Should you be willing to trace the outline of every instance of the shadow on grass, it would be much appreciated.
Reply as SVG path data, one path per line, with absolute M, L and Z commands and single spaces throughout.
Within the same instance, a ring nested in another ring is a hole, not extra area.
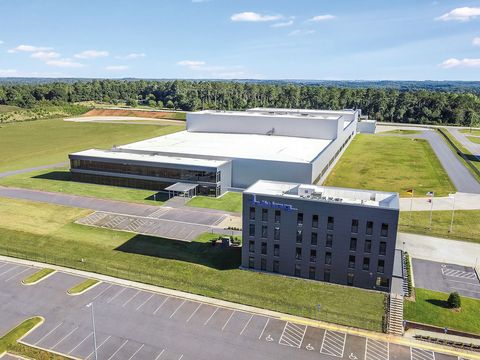
M 159 201 L 164 202 L 168 200 L 169 200 L 169 198 L 168 193 L 164 192 L 160 192 L 151 195 L 144 199 L 146 200 L 155 201 Z
M 447 309 L 449 309 L 450 308 L 448 302 L 444 300 L 434 299 L 428 299 L 425 301 L 435 306 L 441 307 Z
M 118 251 L 174 260 L 189 262 L 213 268 L 219 270 L 237 269 L 241 263 L 241 248 L 237 247 L 225 248 L 220 245 L 213 246 L 210 242 L 190 242 L 161 238 L 144 235 L 136 235 L 114 250 Z M 212 235 L 212 239 L 217 238 L 217 235 Z
M 40 175 L 34 176 L 31 178 L 38 179 L 52 180 L 61 181 L 72 181 L 72 177 L 70 172 L 68 171 L 54 171 L 46 173 Z

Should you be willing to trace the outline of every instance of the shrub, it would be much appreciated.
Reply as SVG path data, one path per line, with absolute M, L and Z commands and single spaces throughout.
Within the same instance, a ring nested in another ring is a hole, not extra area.
M 447 301 L 450 308 L 455 309 L 459 309 L 461 306 L 461 299 L 459 294 L 457 293 L 459 292 L 451 292 L 449 296 Z

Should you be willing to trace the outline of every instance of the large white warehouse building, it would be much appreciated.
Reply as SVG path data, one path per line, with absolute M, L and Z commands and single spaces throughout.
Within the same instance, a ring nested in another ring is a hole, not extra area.
M 359 111 L 349 110 L 337 111 L 282 109 L 257 108 L 244 111 L 200 111 L 187 114 L 186 131 L 179 132 L 105 150 L 92 149 L 70 154 L 71 170 L 74 180 L 158 190 L 188 191 L 190 195 L 197 194 L 217 196 L 231 188 L 247 188 L 259 179 L 303 183 L 316 183 L 326 175 L 334 162 L 356 132 Z

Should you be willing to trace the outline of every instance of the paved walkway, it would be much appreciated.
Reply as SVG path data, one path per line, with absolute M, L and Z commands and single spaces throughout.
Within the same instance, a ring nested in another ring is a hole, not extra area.
M 462 193 L 458 192 L 453 195 L 455 198 L 455 210 L 480 210 L 480 194 Z M 430 211 L 431 207 L 430 198 L 428 197 L 416 198 L 418 197 L 411 198 L 405 197 L 407 198 L 400 198 L 400 210 L 403 211 L 424 211 Z M 453 197 L 433 197 L 433 211 L 442 210 L 447 210 L 449 211 L 453 209 Z
M 474 155 L 475 155 L 480 162 L 480 144 L 475 143 L 469 140 L 467 137 L 470 134 L 466 134 L 459 131 L 459 129 L 450 127 L 448 129 L 453 136 L 466 148 Z
M 70 163 L 66 162 L 61 162 L 63 163 L 52 164 L 34 167 L 24 169 L 9 171 L 1 173 L 0 174 L 0 178 L 3 178 L 9 176 L 25 173 L 32 172 L 34 171 L 47 169 L 64 167 L 68 165 Z

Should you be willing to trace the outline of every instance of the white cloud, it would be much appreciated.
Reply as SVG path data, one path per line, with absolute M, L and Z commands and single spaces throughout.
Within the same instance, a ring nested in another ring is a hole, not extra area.
M 4 44 L 4 41 L 0 40 L 0 45 Z
M 456 8 L 449 12 L 444 14 L 441 16 L 436 18 L 435 20 L 446 21 L 456 21 L 465 22 L 475 18 L 480 17 L 480 7 L 462 7 L 460 8 Z
M 0 69 L 0 76 L 3 77 L 14 76 L 18 74 L 17 70 L 13 69 Z
M 308 21 L 315 22 L 319 22 L 331 20 L 337 18 L 334 16 L 329 14 L 325 14 L 323 15 L 319 15 L 315 16 Z
M 184 66 L 192 69 L 196 69 L 202 66 L 206 65 L 205 61 L 189 60 L 185 60 L 177 62 L 177 65 Z
M 280 15 L 263 15 L 258 13 L 252 12 L 243 12 L 241 13 L 237 13 L 231 16 L 231 20 L 235 22 L 264 22 L 280 20 L 284 17 Z
M 461 67 L 474 68 L 480 68 L 480 58 L 465 58 L 463 59 L 451 58 L 447 60 L 440 64 L 441 67 L 446 69 L 453 68 Z
M 44 61 L 51 60 L 49 59 L 54 59 L 60 57 L 60 54 L 56 52 L 52 51 L 39 51 L 31 54 L 30 57 Z
M 244 78 L 249 76 L 244 66 L 238 65 L 228 66 L 214 65 L 210 65 L 203 61 L 184 60 L 177 62 L 177 64 L 185 67 L 195 72 L 199 78 Z
M 297 29 L 292 31 L 287 35 L 290 36 L 296 36 L 307 35 L 311 35 L 315 33 L 315 31 L 313 30 L 303 30 Z
M 125 65 L 110 65 L 112 66 L 107 66 L 104 68 L 108 71 L 124 71 L 129 69 L 129 67 Z
M 271 25 L 271 27 L 276 28 L 284 27 L 288 27 L 294 24 L 294 22 L 293 20 L 289 20 L 289 21 L 275 23 Z
M 50 47 L 40 47 L 29 45 L 20 45 L 15 48 L 8 50 L 9 53 L 26 52 L 38 52 L 49 51 L 53 49 Z
M 50 60 L 46 61 L 46 64 L 50 66 L 65 68 L 80 68 L 85 66 L 86 65 L 70 60 L 72 59 L 64 58 L 66 59 Z
M 480 46 L 480 37 L 476 37 L 472 40 L 472 44 L 475 46 Z
M 87 50 L 80 53 L 74 55 L 75 58 L 84 59 L 91 59 L 96 58 L 107 57 L 109 56 L 109 52 L 108 51 L 88 50 Z
M 123 59 L 130 60 L 135 59 L 147 57 L 145 53 L 131 53 L 124 56 L 118 56 L 115 58 L 119 59 Z

